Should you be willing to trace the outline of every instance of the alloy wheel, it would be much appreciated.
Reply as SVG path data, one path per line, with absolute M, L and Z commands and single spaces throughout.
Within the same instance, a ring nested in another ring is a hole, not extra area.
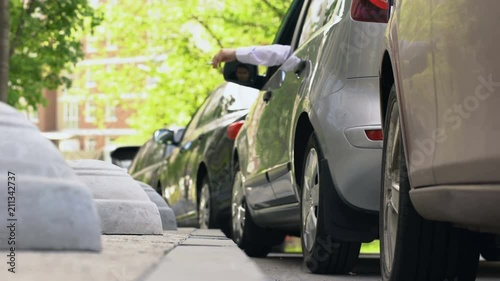
M 200 192 L 199 207 L 199 228 L 202 229 L 207 229 L 209 228 L 210 216 L 210 192 L 208 184 L 204 184 Z
M 237 171 L 235 175 L 235 180 L 233 185 L 232 204 L 231 208 L 232 220 L 232 224 L 233 238 L 236 243 L 240 243 L 242 239 L 245 225 L 245 219 L 246 211 L 245 207 L 243 190 L 242 179 L 242 175 L 240 171 Z
M 398 227 L 400 191 L 400 174 L 401 146 L 399 111 L 397 103 L 394 103 L 390 116 L 387 138 L 385 142 L 386 147 L 384 160 L 385 162 L 383 192 L 383 230 L 382 239 L 384 239 L 384 261 L 387 272 L 391 272 L 394 258 Z
M 313 147 L 309 152 L 306 159 L 306 163 L 304 171 L 304 184 L 302 192 L 301 213 L 302 211 L 302 238 L 306 249 L 309 253 L 311 251 L 316 238 L 317 228 L 319 197 L 319 168 L 318 153 Z

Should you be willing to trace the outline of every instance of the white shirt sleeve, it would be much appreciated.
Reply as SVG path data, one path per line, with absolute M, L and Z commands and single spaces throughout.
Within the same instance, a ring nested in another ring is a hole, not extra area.
M 283 64 L 288 58 L 292 52 L 291 46 L 286 45 L 282 45 L 274 44 L 276 45 L 240 47 L 236 49 L 236 57 L 239 62 L 257 65 L 272 66 L 279 65 Z

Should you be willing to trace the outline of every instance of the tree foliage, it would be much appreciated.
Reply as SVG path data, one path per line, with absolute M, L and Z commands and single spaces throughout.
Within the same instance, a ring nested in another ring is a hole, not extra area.
M 89 32 L 101 21 L 101 17 L 88 4 L 87 0 L 49 0 L 45 1 L 35 0 L 22 1 L 18 0 L 10 0 L 10 19 L 9 80 L 8 103 L 17 107 L 34 106 L 44 102 L 42 92 L 44 88 L 55 89 L 61 86 L 70 87 L 71 81 L 67 75 L 75 64 L 83 57 L 81 42 L 81 35 L 85 32 Z M 24 99 L 26 103 L 19 103 Z
M 134 63 L 117 64 L 112 67 L 101 65 L 81 66 L 79 71 L 83 73 L 83 68 L 92 67 L 92 79 L 96 79 L 97 91 L 110 100 L 121 101 L 126 106 L 135 108 L 138 112 L 129 120 L 132 126 L 139 130 L 143 138 L 148 136 L 159 127 L 175 125 L 186 125 L 192 115 L 205 99 L 223 80 L 220 70 L 214 70 L 207 63 L 219 49 L 250 45 L 270 44 L 291 1 L 269 0 L 226 1 L 218 0 L 151 0 L 147 1 L 121 0 L 117 4 L 110 0 L 99 7 L 105 14 L 105 19 L 95 32 L 100 42 L 109 41 L 118 48 L 111 52 L 106 48 L 100 48 L 93 58 L 102 58 L 112 56 L 124 58 L 139 58 Z M 146 98 L 133 101 L 120 99 L 125 94 L 144 94 Z M 77 92 L 80 87 L 75 87 L 72 92 Z

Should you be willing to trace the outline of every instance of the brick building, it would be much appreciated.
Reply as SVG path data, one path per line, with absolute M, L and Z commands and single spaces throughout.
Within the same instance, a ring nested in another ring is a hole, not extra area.
M 119 47 L 113 44 L 106 35 L 106 30 L 98 30 L 98 36 L 89 35 L 84 38 L 83 47 L 85 58 L 77 64 L 76 71 L 72 75 L 73 85 L 69 92 L 65 90 L 44 90 L 43 94 L 47 101 L 47 106 L 41 106 L 35 111 L 31 111 L 26 113 L 29 120 L 36 124 L 44 135 L 55 143 L 61 151 L 68 155 L 74 153 L 82 156 L 94 158 L 99 152 L 108 147 L 112 147 L 116 138 L 137 133 L 127 124 L 127 120 L 134 111 L 115 105 L 111 102 L 95 102 L 105 93 L 100 93 L 99 86 L 92 80 L 93 75 L 92 70 L 96 68 L 105 69 L 109 67 L 118 67 L 125 64 L 138 64 L 149 59 L 143 56 L 122 58 L 118 54 Z M 145 96 L 140 93 L 113 93 L 114 97 L 119 97 L 120 100 L 130 100 L 136 102 Z M 97 6 L 103 2 L 107 4 L 116 5 L 116 0 L 105 1 L 91 0 L 90 4 Z M 97 111 L 102 113 L 98 123 Z

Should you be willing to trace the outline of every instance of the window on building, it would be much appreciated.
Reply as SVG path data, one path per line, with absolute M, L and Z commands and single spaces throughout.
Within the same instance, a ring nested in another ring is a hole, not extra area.
M 63 110 L 63 117 L 64 127 L 70 129 L 74 129 L 78 128 L 79 115 L 78 114 L 78 104 L 77 100 L 72 102 L 68 102 L 64 103 Z
M 97 38 L 94 36 L 87 36 L 85 46 L 85 52 L 88 53 L 93 53 L 97 51 L 96 42 L 97 44 Z
M 86 71 L 86 88 L 95 88 L 96 86 L 96 82 L 93 80 L 92 71 L 89 66 L 88 68 L 87 66 Z
M 94 151 L 96 148 L 96 142 L 95 138 L 87 138 L 85 141 L 85 150 L 88 151 Z
M 96 121 L 96 106 L 95 101 L 94 101 L 90 99 L 86 101 L 85 108 L 85 122 L 91 123 Z
M 108 122 L 116 122 L 117 120 L 117 107 L 113 103 L 109 103 L 106 105 L 105 112 L 105 121 Z

